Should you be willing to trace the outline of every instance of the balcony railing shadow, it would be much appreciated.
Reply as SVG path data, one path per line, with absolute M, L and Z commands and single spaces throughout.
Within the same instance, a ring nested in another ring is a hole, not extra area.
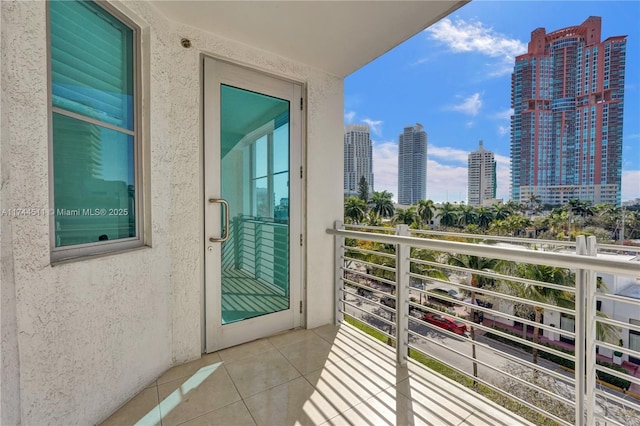
M 638 360 L 640 352 L 630 341 L 639 332 L 640 300 L 611 293 L 603 284 L 601 276 L 620 278 L 639 286 L 640 264 L 637 257 L 640 249 L 596 244 L 595 238 L 580 237 L 577 243 L 414 230 L 402 225 L 392 228 L 336 224 L 335 228 L 327 231 L 336 237 L 336 284 L 335 301 L 337 322 L 346 320 L 373 330 L 378 338 L 394 346 L 398 365 L 406 365 L 409 354 L 463 383 L 538 424 L 640 424 L 640 396 L 633 391 L 640 388 L 638 368 L 629 367 L 629 361 Z M 603 351 L 625 355 L 625 366 L 612 364 Z M 609 316 L 600 308 L 606 303 Z
M 296 330 L 203 356 L 200 360 L 174 367 L 165 373 L 105 421 L 102 425 L 145 424 L 233 425 L 242 424 L 286 425 L 303 424 L 386 424 L 393 425 L 430 424 L 443 425 L 480 424 L 515 425 L 529 423 L 499 406 L 413 361 L 404 366 L 397 365 L 393 349 L 345 323 L 339 326 L 330 325 L 310 330 Z

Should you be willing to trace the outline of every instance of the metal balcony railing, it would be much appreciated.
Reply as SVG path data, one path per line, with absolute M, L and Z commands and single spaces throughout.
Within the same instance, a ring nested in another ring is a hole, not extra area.
M 337 224 L 326 232 L 335 236 L 335 317 L 337 323 L 347 320 L 360 323 L 395 346 L 398 365 L 406 365 L 408 356 L 429 357 L 465 379 L 472 388 L 513 407 L 520 416 L 523 410 L 536 418 L 567 425 L 615 424 L 624 425 L 640 424 L 640 373 L 640 339 L 640 293 L 614 294 L 603 285 L 604 277 L 618 287 L 640 290 L 640 249 L 609 245 L 597 245 L 594 237 L 579 237 L 576 242 L 568 242 L 411 230 L 405 224 L 392 228 Z

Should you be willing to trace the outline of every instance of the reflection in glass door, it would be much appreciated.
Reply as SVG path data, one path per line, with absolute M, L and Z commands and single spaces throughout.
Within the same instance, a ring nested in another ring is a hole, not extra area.
M 291 169 L 297 170 L 301 163 L 301 111 L 292 107 L 295 99 L 299 100 L 302 92 L 300 85 L 264 75 L 254 71 L 206 58 L 204 62 L 205 87 L 204 100 L 205 144 L 204 148 L 205 232 L 205 290 L 204 313 L 206 351 L 218 350 L 300 325 L 300 281 L 301 249 L 292 250 L 292 241 L 298 241 L 301 227 L 301 200 L 302 182 L 296 173 L 292 181 Z
M 288 101 L 221 84 L 221 168 L 222 196 L 229 204 L 229 220 L 228 239 L 222 243 L 222 325 L 288 309 L 290 304 L 289 291 L 289 116 L 290 105 Z

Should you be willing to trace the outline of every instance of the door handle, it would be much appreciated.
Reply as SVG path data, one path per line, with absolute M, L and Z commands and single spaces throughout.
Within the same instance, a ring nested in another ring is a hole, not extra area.
M 229 206 L 228 202 L 224 199 L 220 198 L 210 198 L 208 203 L 217 203 L 221 204 L 221 212 L 224 216 L 225 223 L 224 234 L 220 238 L 210 237 L 209 240 L 211 242 L 223 242 L 227 240 L 229 236 L 229 228 L 230 224 L 229 219 Z

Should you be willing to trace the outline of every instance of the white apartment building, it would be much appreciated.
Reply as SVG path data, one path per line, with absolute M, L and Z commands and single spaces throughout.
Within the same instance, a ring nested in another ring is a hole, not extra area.
M 484 149 L 482 140 L 480 140 L 478 150 L 470 153 L 468 157 L 468 204 L 474 206 L 479 206 L 483 205 L 483 201 L 487 199 L 495 199 L 496 195 L 496 164 L 493 152 Z
M 404 128 L 403 133 L 399 135 L 398 154 L 398 204 L 407 205 L 411 205 L 415 204 L 422 199 L 426 199 L 426 181 L 427 159 L 427 134 L 420 123 L 414 126 L 408 126 Z
M 369 193 L 372 193 L 374 189 L 374 181 L 372 161 L 372 145 L 369 126 L 364 124 L 351 124 L 345 126 L 344 139 L 344 191 L 345 195 L 357 195 L 359 191 L 359 182 L 363 176 L 368 184 Z

